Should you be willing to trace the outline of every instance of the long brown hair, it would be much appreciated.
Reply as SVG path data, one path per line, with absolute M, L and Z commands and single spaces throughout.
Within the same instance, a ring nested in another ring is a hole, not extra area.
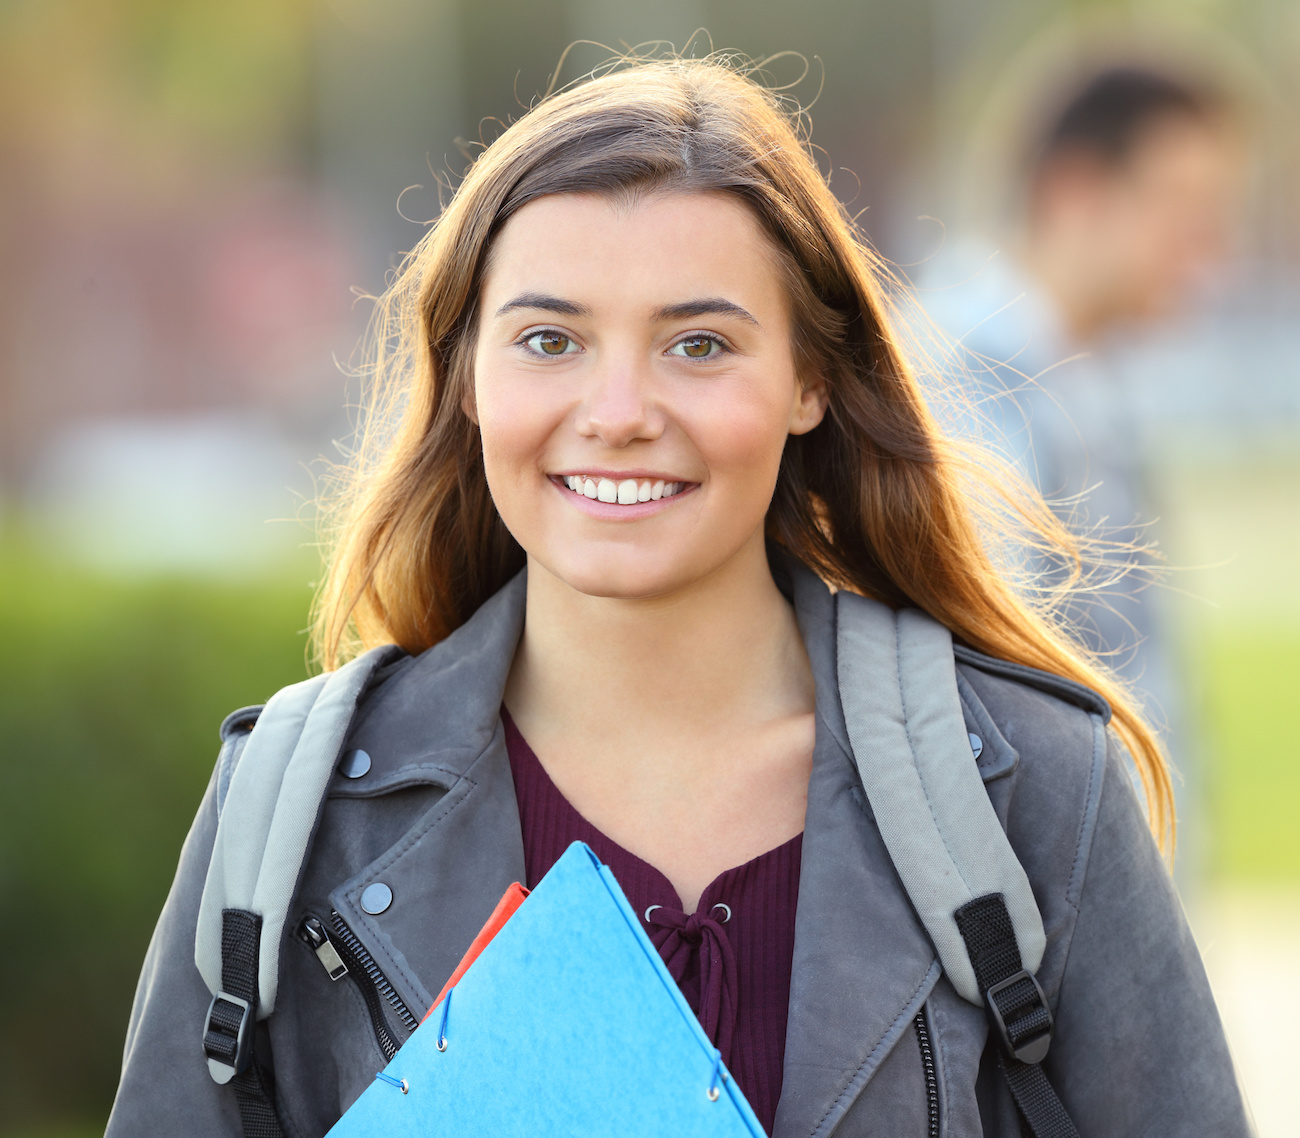
M 978 457 L 948 440 L 937 427 L 892 333 L 884 290 L 887 273 L 832 193 L 810 152 L 798 116 L 729 61 L 669 58 L 628 64 L 544 99 L 480 153 L 438 220 L 407 259 L 376 311 L 369 351 L 367 414 L 354 460 L 325 505 L 330 557 L 316 605 L 313 640 L 323 666 L 333 667 L 362 648 L 389 641 L 417 654 L 449 635 L 524 564 L 524 553 L 503 524 L 487 489 L 478 430 L 461 408 L 471 386 L 479 287 L 494 236 L 514 213 L 535 198 L 562 193 L 710 192 L 732 194 L 747 204 L 775 241 L 791 299 L 796 356 L 803 371 L 825 378 L 830 412 L 816 429 L 787 443 L 767 521 L 768 535 L 836 587 L 928 612 L 965 644 L 990 655 L 1067 676 L 1101 692 L 1114 707 L 1114 727 L 1132 755 L 1144 786 L 1153 830 L 1164 843 L 1172 843 L 1171 781 L 1156 738 L 1127 691 L 1063 632 L 1047 598 L 1028 601 L 997 567 L 992 543 L 1000 532 L 1011 546 L 1028 538 L 1079 567 L 1079 547 L 1040 499 L 1021 484 L 987 478 Z

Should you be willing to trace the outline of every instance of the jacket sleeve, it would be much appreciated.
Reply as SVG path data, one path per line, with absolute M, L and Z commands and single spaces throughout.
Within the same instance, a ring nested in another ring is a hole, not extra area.
M 125 1044 L 122 1074 L 105 1138 L 139 1138 L 143 1136 L 184 1135 L 188 1138 L 241 1138 L 242 1132 L 235 1095 L 230 1087 L 217 1085 L 209 1075 L 201 1043 L 210 994 L 194 962 L 195 935 L 200 901 L 217 828 L 215 771 L 183 847 L 176 875 L 151 940 L 136 991 Z
M 1055 1038 L 1044 1066 L 1082 1136 L 1130 1136 L 1134 1138 L 1235 1138 L 1252 1134 L 1215 1003 L 1197 950 L 1170 877 L 1151 836 L 1118 744 L 1112 737 L 1103 780 L 1095 834 L 1080 898 L 1078 919 L 1062 977 Z

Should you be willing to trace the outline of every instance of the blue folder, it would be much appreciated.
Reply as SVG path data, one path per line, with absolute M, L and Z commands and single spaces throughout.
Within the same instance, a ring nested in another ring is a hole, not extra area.
M 560 858 L 446 997 L 329 1133 L 329 1138 L 369 1138 L 584 1135 L 657 1136 L 673 1134 L 723 1138 L 763 1138 L 763 1129 L 662 962 L 611 873 L 585 844 L 575 841 Z

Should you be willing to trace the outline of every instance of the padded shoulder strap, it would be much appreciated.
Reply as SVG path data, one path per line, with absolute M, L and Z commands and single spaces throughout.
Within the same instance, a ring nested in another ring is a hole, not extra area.
M 917 610 L 895 610 L 843 590 L 837 594 L 838 682 L 849 738 L 864 787 L 885 844 L 913 904 L 928 931 L 951 983 L 963 998 L 982 1007 L 986 1003 L 954 914 L 960 907 L 989 894 L 1003 894 L 1024 965 L 1031 972 L 1038 968 L 1045 948 L 1045 934 L 1030 883 L 997 818 L 972 757 L 957 690 L 953 648 L 949 630 Z
M 216 785 L 216 809 L 219 820 L 223 811 L 231 780 L 249 736 L 259 716 L 264 709 L 264 705 L 254 705 L 239 709 L 229 714 L 222 723 L 219 732 L 221 747 L 217 762 Z
M 361 655 L 337 671 L 312 678 L 281 690 L 270 700 L 258 718 L 229 781 L 200 906 L 195 946 L 195 963 L 214 996 L 222 989 L 222 943 L 223 911 L 238 910 L 260 917 L 256 1013 L 258 1020 L 270 1015 L 275 1008 L 281 935 L 322 801 L 358 703 L 375 669 L 399 650 L 385 645 Z

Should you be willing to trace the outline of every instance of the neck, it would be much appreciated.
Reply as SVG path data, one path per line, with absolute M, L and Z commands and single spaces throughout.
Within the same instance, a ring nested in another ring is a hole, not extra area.
M 705 740 L 742 723 L 750 727 L 812 710 L 813 700 L 811 672 L 793 612 L 771 578 L 761 533 L 726 564 L 705 577 L 667 595 L 633 599 L 597 597 L 581 594 L 530 560 L 525 629 L 506 691 L 506 703 L 527 737 L 554 738 L 591 732 L 617 749 L 618 740 L 692 738 Z

